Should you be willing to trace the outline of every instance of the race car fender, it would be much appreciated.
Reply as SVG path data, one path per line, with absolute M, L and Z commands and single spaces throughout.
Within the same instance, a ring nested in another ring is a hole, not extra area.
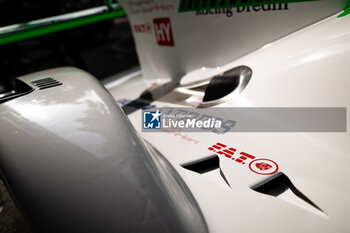
M 21 77 L 17 80 L 32 90 L 21 96 L 6 101 L 0 104 L 0 166 L 3 177 L 16 202 L 28 218 L 36 232 L 207 232 L 207 228 L 197 204 L 191 193 L 177 173 L 159 152 L 145 145 L 113 98 L 94 77 L 80 70 L 72 68 L 61 68 L 35 73 Z

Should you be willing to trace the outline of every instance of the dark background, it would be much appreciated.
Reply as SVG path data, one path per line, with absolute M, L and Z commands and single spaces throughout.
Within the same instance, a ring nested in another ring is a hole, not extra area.
M 90 73 L 99 79 L 102 79 L 119 72 L 138 65 L 137 56 L 135 50 L 131 32 L 126 17 L 96 23 L 27 40 L 4 45 L 0 45 L 0 79 L 5 79 L 11 77 L 17 77 L 26 74 L 50 68 L 66 66 L 72 66 L 80 68 Z M 29 1 L 15 0 L 0 0 L 0 27 L 63 14 L 91 8 L 104 5 L 104 0 L 33 0 Z
M 39 0 L 0 0 L 0 27 L 15 24 L 21 23 L 53 16 L 68 13 L 75 12 L 81 10 L 87 9 L 104 5 L 104 0 Z
M 129 24 L 126 17 L 109 20 L 44 36 L 4 45 L 0 45 L 0 82 L 13 78 L 41 70 L 65 66 L 73 66 L 84 70 L 90 73 L 100 80 L 104 78 L 139 65 Z M 58 15 L 103 5 L 105 1 L 89 0 L 34 0 L 30 1 L 14 0 L 0 0 L 0 27 Z M 24 217 L 15 205 L 6 188 L 0 178 L 0 233 L 25 233 L 30 232 L 30 228 Z

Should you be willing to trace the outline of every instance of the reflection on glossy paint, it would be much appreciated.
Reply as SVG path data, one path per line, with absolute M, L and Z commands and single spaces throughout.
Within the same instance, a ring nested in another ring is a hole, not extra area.
M 69 91 L 71 97 L 66 99 L 58 98 L 54 101 L 46 95 L 39 95 L 38 98 L 28 101 L 14 101 L 12 105 L 14 110 L 21 115 L 21 118 L 26 119 L 34 123 L 79 147 L 96 155 L 100 155 L 104 154 L 104 148 L 106 140 L 105 135 L 101 134 L 99 128 L 96 124 L 111 118 L 111 112 L 108 106 L 94 90 L 90 89 L 91 90 L 79 91 L 75 90 Z M 61 91 L 64 92 L 72 87 L 70 85 Z M 95 121 L 95 125 L 91 123 Z
M 301 63 L 314 61 L 317 60 L 321 59 L 328 58 L 339 55 L 339 54 L 346 53 L 347 51 L 347 50 L 343 48 L 348 48 L 350 47 L 350 43 L 341 43 L 337 44 L 333 44 L 329 46 L 324 47 L 317 49 L 317 52 L 313 53 L 312 53 L 308 56 L 302 59 L 301 58 Z
M 265 45 L 261 48 L 264 49 L 268 48 L 272 46 L 272 43 L 270 43 Z

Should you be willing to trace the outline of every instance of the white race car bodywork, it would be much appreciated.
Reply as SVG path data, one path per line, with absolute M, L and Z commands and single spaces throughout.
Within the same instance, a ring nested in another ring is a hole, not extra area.
M 128 115 L 133 125 L 142 136 L 165 156 L 183 178 L 195 197 L 202 211 L 210 232 L 349 232 L 350 224 L 348 220 L 350 213 L 350 180 L 348 176 L 350 161 L 350 136 L 348 132 L 333 133 L 228 133 L 221 135 L 209 132 L 197 133 L 141 132 L 141 109 Z M 192 17 L 203 17 L 203 23 L 207 25 L 209 34 L 204 33 L 206 48 L 199 38 L 192 38 L 191 30 L 183 25 L 173 25 L 173 33 L 178 33 L 175 37 L 175 47 L 156 47 L 155 35 L 138 35 L 134 31 L 142 67 L 142 74 L 138 71 L 133 71 L 118 81 L 109 80 L 104 84 L 116 100 L 123 104 L 128 100 L 135 100 L 151 83 L 155 85 L 165 82 L 171 78 L 187 82 L 191 82 L 219 74 L 227 70 L 243 65 L 250 67 L 253 72 L 252 78 L 242 92 L 232 93 L 229 99 L 214 107 L 350 107 L 348 69 L 350 58 L 350 16 L 338 18 L 341 1 L 321 1 L 314 3 L 296 3 L 295 7 L 291 4 L 289 9 L 310 11 L 317 4 L 330 7 L 333 15 L 327 18 L 327 11 L 320 11 L 307 15 L 285 29 L 282 21 L 272 27 L 281 27 L 272 34 L 248 30 L 251 25 L 242 27 L 231 26 L 236 33 L 239 27 L 244 37 L 234 37 L 235 33 L 224 35 L 228 26 L 214 30 L 220 18 L 212 16 L 194 16 L 194 11 L 178 16 L 176 11 L 157 13 L 157 16 L 183 17 L 183 24 L 194 24 L 199 22 L 189 22 Z M 277 197 L 256 192 L 251 188 L 256 184 L 262 182 L 270 177 L 253 173 L 246 165 L 239 164 L 220 155 L 220 168 L 207 173 L 200 174 L 183 168 L 182 165 L 205 159 L 215 154 L 207 148 L 219 142 L 262 158 L 273 160 L 278 164 L 279 170 L 289 177 L 294 186 L 318 207 L 311 205 L 288 190 Z M 139 19 L 151 20 L 155 13 L 146 14 L 129 15 L 132 25 L 137 24 Z M 161 97 L 150 104 L 156 107 L 185 107 L 163 101 Z M 237 46 L 241 40 L 255 35 L 255 40 Z M 267 24 L 256 19 L 258 28 Z M 128 12 L 128 1 L 121 1 Z M 231 48 L 227 47 L 229 39 L 235 46 Z M 228 183 L 220 176 L 220 169 L 226 178 Z M 288 17 L 296 17 L 291 10 Z M 304 19 L 308 21 L 306 25 L 301 23 Z M 303 27 L 300 31 L 288 34 Z M 219 38 L 214 44 L 214 37 Z M 187 73 L 186 78 L 181 79 Z

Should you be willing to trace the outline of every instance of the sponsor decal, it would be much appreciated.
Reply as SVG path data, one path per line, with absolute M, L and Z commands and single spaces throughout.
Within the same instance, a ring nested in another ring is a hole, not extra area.
M 287 3 L 283 4 L 274 4 L 255 6 L 244 6 L 233 8 L 225 8 L 209 9 L 197 10 L 196 12 L 196 16 L 218 15 L 223 14 L 221 15 L 226 15 L 226 17 L 231 17 L 235 14 L 244 13 L 257 12 L 262 11 L 266 12 L 267 11 L 282 11 L 289 10 L 288 5 Z
M 257 159 L 253 161 L 249 164 L 249 169 L 255 173 L 262 175 L 270 175 L 275 174 L 278 170 L 279 167 L 278 167 L 277 163 L 271 160 L 267 159 Z
M 149 23 L 144 23 L 142 24 L 134 24 L 133 27 L 135 33 L 146 33 L 151 34 L 152 32 L 151 24 Z
M 254 160 L 249 163 L 249 167 L 251 171 L 257 174 L 262 175 L 271 175 L 277 172 L 279 168 L 277 164 L 273 161 L 268 159 L 255 159 L 256 157 L 255 156 L 242 151 L 240 152 L 239 153 L 237 149 L 218 142 L 207 149 L 215 153 L 219 156 L 223 156 L 224 158 L 229 159 L 235 162 L 240 164 L 245 165 L 247 161 L 252 160 Z
M 153 21 L 153 26 L 156 40 L 158 45 L 161 46 L 173 46 L 175 45 L 174 40 L 170 18 L 166 17 L 168 18 L 154 18 Z M 148 23 L 134 24 L 133 26 L 133 30 L 135 33 L 152 34 L 152 28 L 151 24 L 147 22 Z
M 156 2 L 153 0 L 136 0 L 132 1 L 128 1 L 129 9 L 129 13 L 133 15 L 141 14 L 145 14 L 159 12 L 165 12 L 173 10 L 175 10 L 175 6 L 172 4 L 162 3 Z
M 158 109 L 157 111 L 144 111 L 143 114 L 143 128 L 146 129 L 160 129 L 161 127 L 161 114 Z
M 290 3 L 307 2 L 320 1 L 318 0 L 181 0 L 179 5 L 178 12 L 183 12 L 198 11 L 212 9 L 228 8 L 241 7 L 245 7 L 247 10 L 249 6 L 250 8 L 248 9 L 254 9 L 250 7 L 258 6 L 269 5 L 273 7 L 281 7 L 286 4 Z M 255 8 L 257 10 L 261 8 Z
M 178 137 L 183 140 L 190 143 L 197 144 L 200 142 L 187 134 L 180 132 L 175 132 L 168 129 L 163 129 L 161 130 L 167 133 L 176 137 Z
M 173 35 L 172 28 L 170 20 L 170 18 L 166 17 L 168 18 L 155 18 L 153 19 L 154 31 L 157 42 L 159 46 L 173 46 L 175 45 Z
M 340 14 L 336 17 L 339 18 L 346 16 L 350 14 L 350 7 L 346 7 L 348 8 L 344 9 L 344 11 Z

